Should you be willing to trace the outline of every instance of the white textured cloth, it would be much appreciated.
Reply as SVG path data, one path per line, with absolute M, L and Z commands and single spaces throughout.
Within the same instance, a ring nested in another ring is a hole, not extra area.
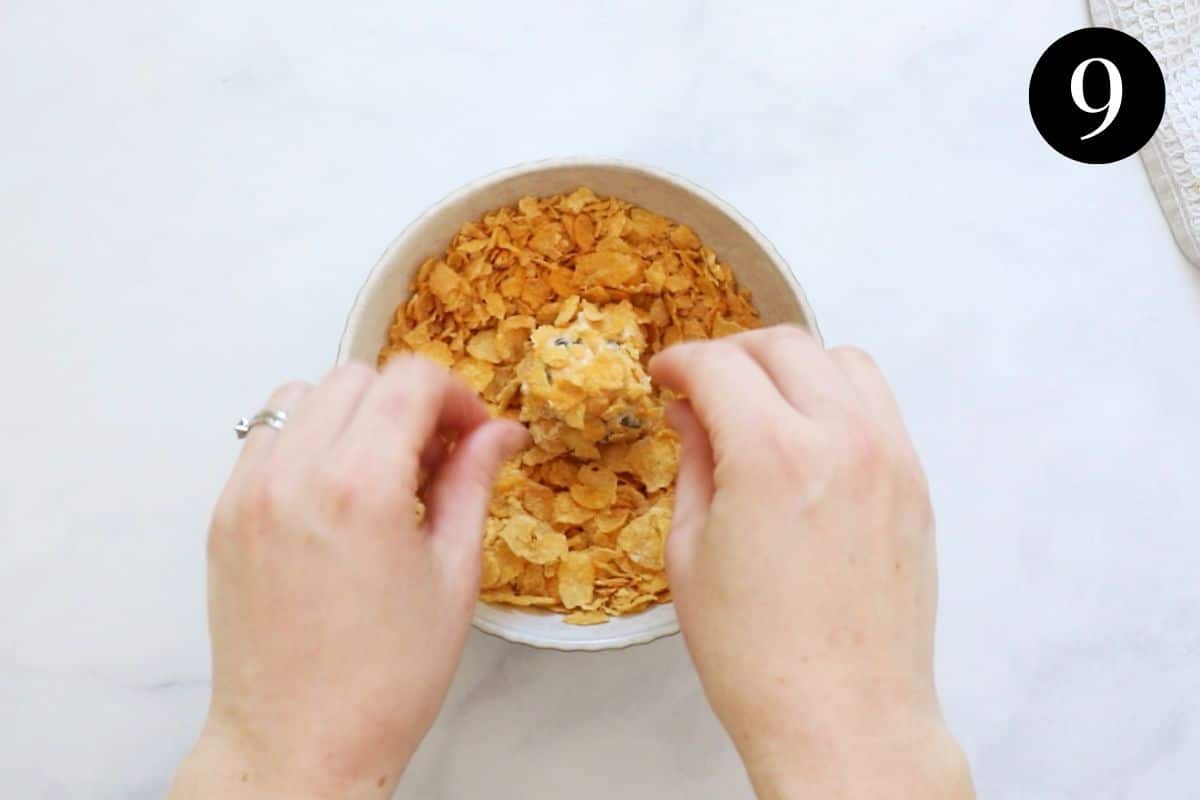
M 1140 153 L 1161 205 L 1180 246 L 1189 260 L 1200 267 L 1200 0 L 1089 0 L 1095 25 L 1118 29 L 1137 38 L 1153 53 L 1162 69 L 1166 80 L 1166 107 L 1161 127 L 1151 141 Z

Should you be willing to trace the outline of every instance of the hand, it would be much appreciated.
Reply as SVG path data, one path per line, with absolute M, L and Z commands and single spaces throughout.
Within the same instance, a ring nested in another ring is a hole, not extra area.
M 296 383 L 279 388 L 267 404 L 290 415 L 283 430 L 254 427 L 216 507 L 209 536 L 209 610 L 213 655 L 213 693 L 205 731 L 177 777 L 173 797 L 389 797 L 407 761 L 436 716 L 463 649 L 479 585 L 482 527 L 494 475 L 501 461 L 523 445 L 525 432 L 517 423 L 490 419 L 484 404 L 463 383 L 430 362 L 413 357 L 395 359 L 381 375 L 363 365 L 340 366 L 315 387 Z M 417 522 L 419 473 L 432 475 L 423 493 L 429 505 L 424 521 Z
M 668 408 L 668 420 L 681 434 L 682 452 L 672 532 L 667 542 L 666 565 L 682 630 L 712 707 L 741 753 L 761 797 L 953 798 L 974 796 L 966 762 L 942 720 L 933 679 L 933 635 L 936 601 L 936 567 L 933 518 L 923 473 L 886 382 L 870 358 L 858 350 L 837 348 L 827 352 L 801 330 L 787 326 L 755 331 L 712 342 L 683 344 L 666 350 L 649 364 L 655 380 L 687 397 Z

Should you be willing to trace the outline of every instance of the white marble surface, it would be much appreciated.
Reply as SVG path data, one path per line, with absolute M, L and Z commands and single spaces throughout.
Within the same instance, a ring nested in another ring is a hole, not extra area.
M 942 578 L 938 671 L 948 717 L 969 751 L 985 798 L 1183 798 L 1200 794 L 1200 279 L 1178 254 L 1136 159 L 1100 169 L 1066 162 L 1041 142 L 1027 116 L 1026 78 L 1040 51 L 1062 33 L 1087 24 L 1082 3 L 684 3 L 422 3 L 73 2 L 9 0 L 0 9 L 0 357 L 0 798 L 150 798 L 160 796 L 203 716 L 208 678 L 201 557 L 206 514 L 236 449 L 228 425 L 287 376 L 316 377 L 331 361 L 345 311 L 375 256 L 409 219 L 452 187 L 503 165 L 557 154 L 605 154 L 653 163 L 690 177 L 735 203 L 777 243 L 808 289 L 829 340 L 872 348 L 892 376 L 931 474 L 940 521 Z M 600 656 L 541 653 L 474 634 L 447 707 L 402 784 L 401 798 L 745 798 L 750 792 L 732 750 L 704 704 L 680 639 Z

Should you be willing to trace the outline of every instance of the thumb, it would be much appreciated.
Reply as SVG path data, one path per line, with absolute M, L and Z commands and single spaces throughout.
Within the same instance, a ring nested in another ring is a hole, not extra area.
M 673 587 L 683 586 L 690 571 L 690 563 L 699 535 L 706 523 L 714 492 L 714 466 L 712 449 L 707 433 L 687 400 L 674 400 L 667 408 L 667 422 L 680 436 L 681 450 L 671 531 L 666 544 L 666 564 L 669 579 Z
M 458 440 L 452 451 L 441 464 L 433 478 L 427 495 L 429 518 L 434 547 L 454 574 L 471 569 L 479 570 L 483 526 L 495 476 L 502 462 L 522 448 L 527 440 L 527 433 L 521 425 L 512 421 L 496 419 L 483 423 Z

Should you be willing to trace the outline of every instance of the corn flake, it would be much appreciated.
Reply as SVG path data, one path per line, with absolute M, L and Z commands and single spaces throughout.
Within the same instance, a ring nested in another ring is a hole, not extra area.
M 605 467 L 595 464 L 585 464 L 579 468 L 576 483 L 570 487 L 570 496 L 579 505 L 592 510 L 601 510 L 611 507 L 616 498 L 617 484 L 617 475 Z
M 499 529 L 498 535 L 508 546 L 514 554 L 533 564 L 548 564 L 559 560 L 567 551 L 566 537 L 538 519 L 524 514 L 510 516 Z
M 564 606 L 569 609 L 578 608 L 592 602 L 594 593 L 595 569 L 591 557 L 585 552 L 576 551 L 567 553 L 557 571 L 558 585 L 558 592 Z
M 663 570 L 663 548 L 670 524 L 671 512 L 665 508 L 656 505 L 640 516 L 629 522 L 621 531 L 617 538 L 617 546 L 627 554 L 631 561 L 645 568 L 656 570 Z

